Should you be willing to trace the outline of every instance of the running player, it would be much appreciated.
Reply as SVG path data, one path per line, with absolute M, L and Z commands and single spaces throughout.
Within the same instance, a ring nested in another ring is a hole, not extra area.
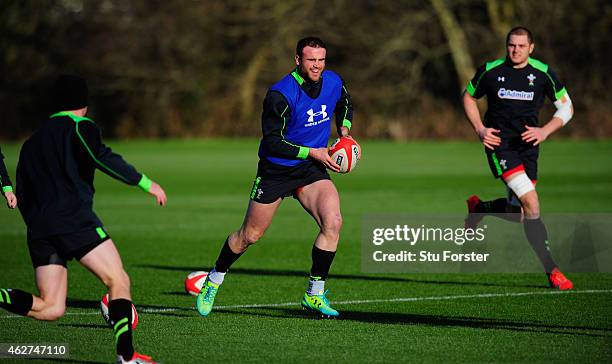
M 17 199 L 14 193 L 11 181 L 4 163 L 4 157 L 0 147 L 0 191 L 5 198 L 7 202 L 7 206 L 13 210 L 17 205 Z
M 204 317 L 211 312 L 216 294 L 230 266 L 253 244 L 259 240 L 269 226 L 276 211 L 285 197 L 294 196 L 314 219 L 320 228 L 312 249 L 312 263 L 308 287 L 300 302 L 304 308 L 324 317 L 334 317 L 340 315 L 331 306 L 326 296 L 324 285 L 337 248 L 342 221 L 338 193 L 326 170 L 338 171 L 339 167 L 328 155 L 327 145 L 330 134 L 331 112 L 335 113 L 338 133 L 342 136 L 347 136 L 351 127 L 352 111 L 350 96 L 342 79 L 335 73 L 325 69 L 326 47 L 320 38 L 308 37 L 298 41 L 295 58 L 296 68 L 269 89 L 264 101 L 262 119 L 263 137 L 260 144 L 258 171 L 251 191 L 249 204 L 243 224 L 237 231 L 229 235 L 222 248 L 214 268 L 209 274 L 196 302 L 197 310 Z
M 487 63 L 479 68 L 467 86 L 463 98 L 464 112 L 484 145 L 490 168 L 495 178 L 501 178 L 507 186 L 509 197 L 483 202 L 475 194 L 467 200 L 469 214 L 466 220 L 466 227 L 475 227 L 484 215 L 488 214 L 522 221 L 527 239 L 543 265 L 551 287 L 563 290 L 573 289 L 573 284 L 559 270 L 549 251 L 547 230 L 540 217 L 539 199 L 535 187 L 537 179 L 537 162 L 539 154 L 539 145 L 554 132 L 564 126 L 573 117 L 573 106 L 565 87 L 548 65 L 531 57 L 535 45 L 530 31 L 524 27 L 516 27 L 509 32 L 506 40 L 507 56 Z M 546 96 L 558 109 L 547 123 L 539 127 L 538 114 Z M 487 96 L 488 108 L 482 123 L 476 99 Z
M 41 320 L 55 320 L 63 316 L 66 307 L 67 287 L 67 261 L 74 258 L 99 278 L 107 287 L 110 295 L 109 314 L 113 327 L 117 353 L 117 363 L 152 363 L 151 358 L 134 352 L 132 341 L 131 321 L 132 307 L 129 278 L 123 267 L 119 254 L 103 225 L 92 209 L 94 190 L 93 184 L 95 168 L 124 183 L 135 185 L 155 196 L 157 203 L 163 206 L 166 202 L 166 195 L 162 188 L 123 160 L 102 142 L 100 131 L 94 122 L 86 117 L 88 93 L 86 82 L 78 76 L 62 75 L 57 80 L 53 89 L 55 111 L 24 144 L 21 150 L 17 172 L 17 193 L 19 200 L 19 208 L 27 228 L 27 238 L 30 255 L 35 271 L 36 283 L 40 293 L 36 296 L 18 289 L 0 289 L 0 307 L 13 313 Z

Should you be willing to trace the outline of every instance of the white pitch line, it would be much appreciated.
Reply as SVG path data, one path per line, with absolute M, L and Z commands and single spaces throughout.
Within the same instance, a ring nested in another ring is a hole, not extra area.
M 376 303 L 399 302 L 433 301 L 440 300 L 468 299 L 479 298 L 492 298 L 515 297 L 545 295 L 574 294 L 591 294 L 612 293 L 612 289 L 605 290 L 580 290 L 558 291 L 543 291 L 525 292 L 503 293 L 490 293 L 467 295 L 440 296 L 393 298 L 385 299 L 334 301 L 334 305 L 351 305 Z M 285 302 L 283 303 L 257 304 L 250 304 L 215 306 L 215 309 L 257 308 L 289 307 L 294 306 L 299 306 L 299 303 L 293 302 Z M 138 312 L 145 313 L 160 313 L 182 311 L 192 311 L 193 307 L 186 307 L 184 308 L 146 308 L 138 309 Z M 98 315 L 101 313 L 97 310 L 94 312 L 68 312 L 64 315 L 77 316 Z M 2 318 L 19 318 L 23 316 L 9 315 L 11 316 L 2 316 Z

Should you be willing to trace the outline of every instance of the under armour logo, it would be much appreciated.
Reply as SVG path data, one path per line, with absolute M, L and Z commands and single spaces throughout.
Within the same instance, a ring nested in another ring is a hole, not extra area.
M 498 76 L 497 81 L 500 82 L 505 82 L 505 77 L 503 76 Z
M 324 105 L 321 105 L 321 111 L 319 111 L 315 113 L 313 109 L 312 108 L 307 111 L 308 116 L 309 114 L 308 122 L 314 122 L 314 117 L 317 116 L 321 115 L 323 120 L 324 119 L 327 118 L 326 105 L 322 104 Z
M 258 188 L 257 191 L 256 199 L 260 199 L 264 192 L 263 191 L 261 188 Z
M 504 170 L 507 169 L 506 165 L 507 161 L 505 159 L 501 159 L 503 160 L 500 160 L 499 164 L 503 167 Z

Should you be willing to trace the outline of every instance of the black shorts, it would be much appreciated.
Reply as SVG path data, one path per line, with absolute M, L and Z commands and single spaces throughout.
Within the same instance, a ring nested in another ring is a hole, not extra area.
M 260 158 L 257 174 L 251 190 L 250 199 L 257 202 L 265 204 L 273 203 L 279 198 L 283 198 L 291 196 L 296 197 L 296 192 L 302 187 L 313 183 L 320 180 L 327 180 L 331 179 L 326 169 L 322 164 L 315 162 L 307 161 L 296 166 L 290 167 L 275 164 Z
M 30 255 L 34 268 L 41 266 L 52 264 L 67 266 L 67 262 L 73 258 L 79 260 L 92 250 L 110 237 L 102 227 L 98 227 L 80 232 L 58 235 L 36 240 L 28 241 Z
M 505 177 L 522 170 L 527 174 L 528 178 L 535 183 L 537 180 L 539 148 L 529 145 L 522 145 L 514 146 L 502 141 L 502 145 L 493 151 L 485 149 L 490 169 L 495 178 Z

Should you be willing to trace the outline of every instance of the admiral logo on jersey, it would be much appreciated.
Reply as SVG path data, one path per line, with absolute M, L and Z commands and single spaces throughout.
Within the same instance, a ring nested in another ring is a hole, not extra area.
M 508 90 L 504 88 L 500 88 L 497 94 L 499 98 L 504 99 L 521 100 L 528 101 L 532 101 L 534 97 L 534 92 L 529 92 L 512 90 Z

